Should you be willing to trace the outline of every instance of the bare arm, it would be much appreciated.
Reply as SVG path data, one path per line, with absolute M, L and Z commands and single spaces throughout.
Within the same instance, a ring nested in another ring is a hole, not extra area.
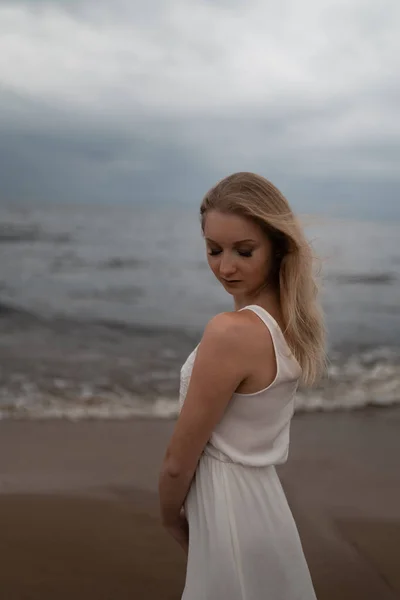
M 162 523 L 168 528 L 179 522 L 179 516 L 202 452 L 216 424 L 220 421 L 232 395 L 240 383 L 248 375 L 244 358 L 245 350 L 243 342 L 243 322 L 230 313 L 221 313 L 212 318 L 206 328 L 197 352 L 185 401 L 174 431 L 168 446 L 161 470 L 159 482 L 159 493 Z

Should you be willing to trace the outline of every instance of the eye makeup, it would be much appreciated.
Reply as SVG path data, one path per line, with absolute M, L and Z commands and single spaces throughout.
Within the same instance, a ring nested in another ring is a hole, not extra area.
M 238 254 L 242 257 L 246 257 L 248 258 L 252 256 L 253 250 L 237 250 Z M 212 250 L 207 253 L 211 256 L 215 256 L 219 255 L 222 251 L 220 250 Z

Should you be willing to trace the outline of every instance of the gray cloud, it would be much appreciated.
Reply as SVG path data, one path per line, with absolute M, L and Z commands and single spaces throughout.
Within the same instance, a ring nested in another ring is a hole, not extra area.
M 255 170 L 273 179 L 301 210 L 375 213 L 376 199 L 382 212 L 400 215 L 399 189 L 400 127 L 397 116 L 400 94 L 398 79 L 400 44 L 397 36 L 400 10 L 396 0 L 371 1 L 351 0 L 347 3 L 306 1 L 300 4 L 287 0 L 271 8 L 260 0 L 245 3 L 209 2 L 175 0 L 143 3 L 120 0 L 30 1 L 0 2 L 0 34 L 3 38 L 0 60 L 0 172 L 3 198 L 107 200 L 111 199 L 196 200 L 216 179 L 236 170 Z

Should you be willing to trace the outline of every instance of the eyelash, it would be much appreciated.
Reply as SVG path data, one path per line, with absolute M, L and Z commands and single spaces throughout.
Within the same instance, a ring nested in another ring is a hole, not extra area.
M 245 257 L 248 258 L 252 256 L 252 251 L 238 251 L 238 253 L 241 257 Z M 211 256 L 216 256 L 222 252 L 220 251 L 212 251 L 208 253 Z

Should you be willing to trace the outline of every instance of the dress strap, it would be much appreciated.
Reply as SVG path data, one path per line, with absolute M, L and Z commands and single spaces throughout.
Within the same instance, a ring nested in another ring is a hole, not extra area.
M 275 336 L 276 332 L 280 332 L 284 336 L 277 322 L 274 318 L 270 313 L 260 306 L 255 304 L 251 304 L 242 308 L 237 312 L 247 309 L 251 310 L 256 313 L 259 317 L 265 324 L 269 330 L 273 339 L 274 343 L 276 342 Z
M 259 318 L 263 321 L 270 333 L 274 350 L 276 365 L 276 374 L 274 379 L 268 387 L 251 394 L 247 394 L 235 393 L 235 395 L 242 396 L 255 396 L 267 391 L 274 386 L 280 380 L 281 374 L 281 361 L 280 356 L 282 352 L 281 349 L 281 342 L 276 332 L 279 327 L 274 318 L 264 309 L 258 305 L 252 305 L 244 306 L 238 311 L 248 309 L 257 314 Z
M 250 304 L 238 310 L 250 309 L 257 314 L 267 327 L 271 335 L 274 347 L 278 370 L 281 366 L 281 359 L 284 359 L 284 362 L 290 362 L 295 364 L 297 372 L 301 373 L 301 368 L 298 362 L 294 356 L 285 338 L 281 328 L 275 319 L 267 310 L 260 306 L 255 304 Z

